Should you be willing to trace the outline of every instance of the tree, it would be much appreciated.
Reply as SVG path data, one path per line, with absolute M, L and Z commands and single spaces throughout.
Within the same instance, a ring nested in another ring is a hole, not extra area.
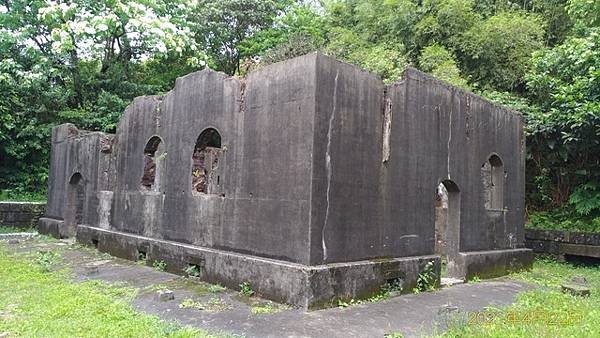
M 245 55 L 260 56 L 260 63 L 264 65 L 280 61 L 305 54 L 322 48 L 325 42 L 326 36 L 325 25 L 323 16 L 318 13 L 318 8 L 312 5 L 300 3 L 292 6 L 281 16 L 275 19 L 273 27 L 260 31 L 252 37 L 243 41 L 240 47 L 241 53 Z
M 600 2 L 592 0 L 568 0 L 567 11 L 572 18 L 576 22 L 583 27 L 596 27 L 600 25 Z
M 197 41 L 207 52 L 211 59 L 211 66 L 230 75 L 240 71 L 240 61 L 246 57 L 254 55 L 245 55 L 239 48 L 244 40 L 251 38 L 261 30 L 271 26 L 276 15 L 282 11 L 291 4 L 289 0 L 222 0 L 218 1 L 208 0 L 199 0 L 191 17 L 194 23 L 194 31 Z
M 433 44 L 423 49 L 419 58 L 419 63 L 420 69 L 431 74 L 440 79 L 448 82 L 456 86 L 464 88 L 469 88 L 466 80 L 461 75 L 453 55 L 441 45 Z
M 165 80 L 143 83 L 149 76 L 140 76 L 140 72 L 149 68 L 160 69 L 152 60 L 177 60 L 178 68 L 184 73 L 201 66 L 205 55 L 198 51 L 190 29 L 184 19 L 189 8 L 188 0 L 143 0 L 136 1 L 118 0 L 104 1 L 74 0 L 67 2 L 35 0 L 0 1 L 0 86 L 5 94 L 0 97 L 0 188 L 21 191 L 44 191 L 47 171 L 51 127 L 64 121 L 74 122 L 81 127 L 96 130 L 113 131 L 124 109 L 133 97 L 162 91 Z
M 600 197 L 600 130 L 600 51 L 597 47 L 600 43 L 600 28 L 588 28 L 585 36 L 572 36 L 563 43 L 553 48 L 536 52 L 533 58 L 533 66 L 527 77 L 527 83 L 532 99 L 541 109 L 540 113 L 530 115 L 528 123 L 531 166 L 536 176 L 546 176 L 539 181 L 550 182 L 552 204 L 556 206 L 563 206 L 574 191 L 583 194 L 597 193 Z M 597 207 L 600 212 L 600 203 Z
M 0 187 L 18 188 L 18 193 L 33 192 L 44 190 L 47 177 L 47 170 L 49 151 L 50 128 L 52 123 L 53 109 L 66 106 L 65 93 L 64 88 L 52 86 L 48 80 L 48 75 L 43 66 L 35 66 L 27 70 L 13 59 L 5 58 L 0 61 L 0 91 L 2 95 L 0 99 Z
M 405 0 L 368 0 L 366 1 L 335 1 L 327 5 L 327 43 L 324 49 L 326 53 L 338 58 L 357 65 L 378 74 L 387 82 L 392 82 L 398 80 L 409 62 L 407 46 L 413 45 L 412 28 L 418 18 L 416 9 L 417 5 L 411 1 Z
M 419 50 L 429 45 L 436 43 L 442 45 L 455 53 L 460 51 L 460 47 L 463 42 L 463 36 L 472 26 L 481 21 L 481 16 L 474 11 L 474 5 L 473 1 L 467 0 L 440 0 L 436 1 L 428 1 L 424 3 L 423 10 L 425 14 L 417 24 L 415 28 L 416 43 Z
M 533 52 L 543 47 L 544 30 L 542 21 L 538 16 L 519 11 L 513 12 L 501 12 L 471 27 L 465 34 L 461 47 L 462 55 L 461 61 L 462 68 L 466 70 L 472 82 L 482 87 L 488 86 L 495 89 L 520 92 L 524 91 L 525 75 L 529 66 L 529 61 Z

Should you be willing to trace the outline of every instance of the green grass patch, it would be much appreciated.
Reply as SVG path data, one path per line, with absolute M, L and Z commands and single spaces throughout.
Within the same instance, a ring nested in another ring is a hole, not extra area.
M 233 308 L 233 306 L 222 299 L 218 297 L 213 297 L 208 300 L 203 302 L 197 301 L 191 298 L 184 299 L 179 305 L 180 308 L 194 308 L 198 310 L 201 310 L 209 312 L 219 312 L 229 310 Z
M 521 293 L 513 305 L 501 309 L 490 308 L 478 313 L 470 313 L 465 316 L 459 316 L 449 323 L 450 329 L 440 336 L 447 337 L 600 337 L 600 279 L 600 267 L 585 267 L 564 263 L 559 263 L 552 259 L 542 258 L 535 261 L 532 271 L 513 274 L 514 278 L 529 282 L 540 288 Z M 590 285 L 591 297 L 579 297 L 563 294 L 560 290 L 561 284 L 576 275 L 585 277 Z
M 0 234 L 18 233 L 27 232 L 36 232 L 38 231 L 34 228 L 32 228 L 26 229 L 0 225 Z
M 226 288 L 218 284 L 210 284 L 205 282 L 192 280 L 185 278 L 181 277 L 158 284 L 153 285 L 147 289 L 150 291 L 169 290 L 179 290 L 183 289 L 192 291 L 196 296 L 202 296 L 210 294 L 215 294 L 222 293 L 226 292 Z
M 261 302 L 253 304 L 251 306 L 250 310 L 252 314 L 269 314 L 281 312 L 290 309 L 290 307 L 285 304 L 280 304 L 269 301 L 265 301 L 267 302 Z
M 161 320 L 157 317 L 141 313 L 132 308 L 128 302 L 135 294 L 136 290 L 131 288 L 113 286 L 97 281 L 84 282 L 78 284 L 70 282 L 65 270 L 49 272 L 49 266 L 58 259 L 56 255 L 42 252 L 30 257 L 19 257 L 8 252 L 4 246 L 0 245 L 0 333 L 7 333 L 11 336 L 42 337 L 209 337 L 205 332 Z

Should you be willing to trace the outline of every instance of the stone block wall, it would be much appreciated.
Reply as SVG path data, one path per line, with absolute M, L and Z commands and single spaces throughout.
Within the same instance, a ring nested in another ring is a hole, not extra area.
M 0 226 L 12 227 L 26 229 L 34 228 L 36 226 L 39 219 L 45 213 L 46 207 L 46 203 L 38 202 L 0 202 Z
M 527 229 L 525 232 L 525 243 L 526 247 L 531 249 L 536 253 L 550 254 L 556 256 L 561 259 L 565 257 L 565 255 L 596 258 L 600 258 L 600 233 L 586 233 L 555 230 Z

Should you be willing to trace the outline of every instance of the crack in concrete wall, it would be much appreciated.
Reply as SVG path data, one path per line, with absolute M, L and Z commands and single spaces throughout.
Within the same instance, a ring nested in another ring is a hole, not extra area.
M 453 112 L 450 108 L 448 133 L 449 133 L 447 144 L 447 174 L 449 179 L 451 179 L 450 164 L 451 153 L 450 148 L 452 137 L 452 118 Z
M 382 162 L 385 163 L 389 161 L 390 157 L 390 140 L 391 136 L 392 116 L 392 103 L 391 99 L 387 96 L 387 92 L 384 88 L 384 115 L 383 134 L 382 157 Z
M 325 218 L 322 230 L 322 238 L 323 260 L 327 260 L 327 249 L 325 237 L 325 232 L 329 217 L 330 203 L 330 198 L 331 184 L 332 174 L 331 151 L 331 141 L 333 129 L 333 123 L 335 119 L 335 114 L 337 102 L 337 90 L 338 84 L 339 70 L 338 70 L 335 77 L 334 81 L 333 98 L 333 105 L 331 114 L 329 120 L 327 139 L 326 158 L 327 183 L 326 196 L 326 203 Z

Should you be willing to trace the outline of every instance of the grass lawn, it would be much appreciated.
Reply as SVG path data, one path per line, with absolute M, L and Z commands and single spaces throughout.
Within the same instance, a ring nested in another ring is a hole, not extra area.
M 0 242 L 0 337 L 206 337 L 210 337 L 206 332 L 161 320 L 157 317 L 138 312 L 128 304 L 138 290 L 129 287 L 109 285 L 98 281 L 72 283 L 67 270 L 53 271 L 60 259 L 60 251 L 40 252 L 29 255 L 17 255 L 10 252 Z M 455 318 L 449 322 L 449 330 L 440 336 L 445 337 L 600 337 L 600 267 L 584 267 L 558 262 L 552 259 L 537 259 L 532 271 L 512 275 L 512 278 L 535 284 L 539 288 L 519 294 L 515 304 L 501 309 L 490 308 L 480 313 Z M 586 298 L 563 294 L 560 290 L 561 284 L 576 275 L 584 276 L 590 284 L 591 296 Z
M 528 291 L 519 295 L 514 305 L 500 309 L 489 309 L 477 315 L 471 314 L 451 324 L 451 329 L 442 335 L 442 337 L 577 337 L 600 337 L 600 267 L 582 267 L 564 263 L 559 263 L 552 259 L 537 259 L 532 271 L 512 275 L 516 279 L 520 279 L 539 286 L 536 290 Z M 591 296 L 586 298 L 563 294 L 560 290 L 560 285 L 566 280 L 570 280 L 574 275 L 584 276 L 590 284 Z
M 4 246 L 0 243 L 0 336 L 37 337 L 211 337 L 202 331 L 163 321 L 156 317 L 138 312 L 129 305 L 128 301 L 134 296 L 136 291 L 130 288 L 112 286 L 99 282 L 74 283 L 70 281 L 66 271 L 49 271 L 54 262 L 60 259 L 59 254 L 44 253 L 26 257 L 17 256 L 8 252 Z
M 14 227 L 4 226 L 0 224 L 0 234 L 18 233 L 23 232 L 35 232 L 38 231 L 34 228 L 28 229 L 18 228 Z

